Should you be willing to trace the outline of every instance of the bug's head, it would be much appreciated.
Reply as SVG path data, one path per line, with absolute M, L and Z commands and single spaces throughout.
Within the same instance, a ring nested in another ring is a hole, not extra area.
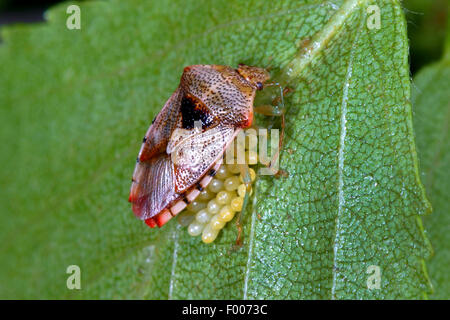
M 263 68 L 256 67 L 244 65 L 245 64 L 239 64 L 238 68 L 236 69 L 238 73 L 254 87 L 258 90 L 262 90 L 263 88 L 264 83 L 270 78 L 270 74 Z

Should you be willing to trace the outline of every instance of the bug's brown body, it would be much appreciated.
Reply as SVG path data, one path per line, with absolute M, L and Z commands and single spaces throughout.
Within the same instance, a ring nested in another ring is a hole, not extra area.
M 133 176 L 129 200 L 132 204 L 133 212 L 150 226 L 161 226 L 178 213 L 189 203 L 195 199 L 202 189 L 208 185 L 221 163 L 224 151 L 240 130 L 251 126 L 253 119 L 253 103 L 256 91 L 262 89 L 264 82 L 269 79 L 268 72 L 261 68 L 239 65 L 238 69 L 217 65 L 194 65 L 185 68 L 179 86 L 157 116 L 144 137 Z

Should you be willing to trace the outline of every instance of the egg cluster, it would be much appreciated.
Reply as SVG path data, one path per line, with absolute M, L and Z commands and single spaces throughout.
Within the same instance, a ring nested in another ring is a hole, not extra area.
M 242 210 L 244 199 L 247 189 L 241 172 L 241 168 L 234 159 L 230 161 L 225 157 L 224 162 L 217 171 L 215 176 L 206 188 L 202 190 L 195 200 L 187 206 L 185 210 L 180 214 L 178 220 L 181 225 L 187 226 L 188 233 L 192 236 L 201 236 L 203 243 L 210 243 L 214 241 L 223 227 L 234 218 L 236 214 Z M 245 145 L 245 160 L 248 165 L 257 164 L 257 152 L 252 150 L 248 150 L 248 142 Z M 256 178 L 255 169 L 249 168 L 249 174 L 252 184 Z M 253 194 L 250 188 L 249 195 Z

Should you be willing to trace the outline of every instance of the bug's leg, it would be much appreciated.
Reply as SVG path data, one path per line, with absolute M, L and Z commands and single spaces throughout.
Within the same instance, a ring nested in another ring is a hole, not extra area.
M 284 110 L 276 106 L 270 105 L 261 105 L 253 108 L 254 112 L 257 113 L 267 116 L 273 116 L 282 117 L 284 114 Z
M 274 116 L 281 117 L 281 131 L 279 141 L 279 147 L 277 151 L 270 162 L 269 168 L 272 169 L 270 166 L 277 161 L 283 146 L 285 130 L 285 115 L 284 96 L 288 94 L 293 90 L 288 87 L 283 87 L 278 83 L 274 82 L 272 83 L 267 83 L 263 86 L 266 87 L 277 86 L 280 91 L 280 95 L 273 100 L 271 105 L 263 105 L 258 107 L 254 107 L 254 112 L 262 114 L 268 116 Z M 284 177 L 286 173 L 282 170 L 274 169 L 274 173 L 277 178 L 281 173 Z
M 262 114 L 268 116 L 276 116 L 281 118 L 281 130 L 280 134 L 278 150 L 276 152 L 272 157 L 271 161 L 268 165 L 269 167 L 278 160 L 279 155 L 283 147 L 285 127 L 285 116 L 284 109 L 279 108 L 271 105 L 260 105 L 262 106 L 254 107 L 254 112 Z M 279 175 L 283 175 L 284 177 L 284 171 L 282 170 L 276 170 L 278 171 L 273 173 L 278 177 Z
M 254 112 L 257 113 L 268 116 L 276 116 L 282 118 L 282 129 L 284 129 L 284 120 L 285 122 L 284 115 L 284 97 L 288 94 L 294 90 L 288 87 L 283 88 L 280 84 L 276 83 L 269 83 L 264 85 L 264 87 L 278 86 L 280 90 L 280 95 L 273 100 L 271 105 L 263 105 L 252 108 Z M 253 123 L 251 128 L 258 129 L 260 128 Z M 284 135 L 284 130 L 283 133 Z
M 282 89 L 280 85 L 280 95 L 275 98 L 272 102 L 272 105 L 277 105 L 281 104 L 284 108 L 284 97 L 289 94 L 289 93 L 293 91 L 292 89 L 288 87 L 283 88 Z
M 238 213 L 236 221 L 236 225 L 238 230 L 238 235 L 236 241 L 236 245 L 241 247 L 242 243 L 242 239 L 241 237 L 242 233 L 242 229 L 241 218 L 243 212 L 245 211 L 249 201 L 249 197 L 251 189 L 251 178 L 248 165 L 246 163 L 242 164 L 239 164 L 240 171 L 243 178 L 243 181 L 246 187 L 246 191 L 241 211 Z

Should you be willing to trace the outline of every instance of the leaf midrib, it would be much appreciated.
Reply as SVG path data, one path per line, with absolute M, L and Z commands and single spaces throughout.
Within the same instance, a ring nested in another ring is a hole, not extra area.
M 333 250 L 333 277 L 331 293 L 331 298 L 336 300 L 337 270 L 338 270 L 337 263 L 337 256 L 340 238 L 340 232 L 341 228 L 340 223 L 340 218 L 342 214 L 343 207 L 345 206 L 344 185 L 344 162 L 345 158 L 344 151 L 345 146 L 347 114 L 348 92 L 353 69 L 354 50 L 355 46 L 359 39 L 360 31 L 362 29 L 363 23 L 361 23 L 360 28 L 356 32 L 355 38 L 352 44 L 350 54 L 349 61 L 347 67 L 346 78 L 344 82 L 343 93 L 340 111 L 341 111 L 340 124 L 340 137 L 338 153 L 338 209 L 335 226 Z M 360 20 L 364 22 L 365 15 L 363 15 Z

